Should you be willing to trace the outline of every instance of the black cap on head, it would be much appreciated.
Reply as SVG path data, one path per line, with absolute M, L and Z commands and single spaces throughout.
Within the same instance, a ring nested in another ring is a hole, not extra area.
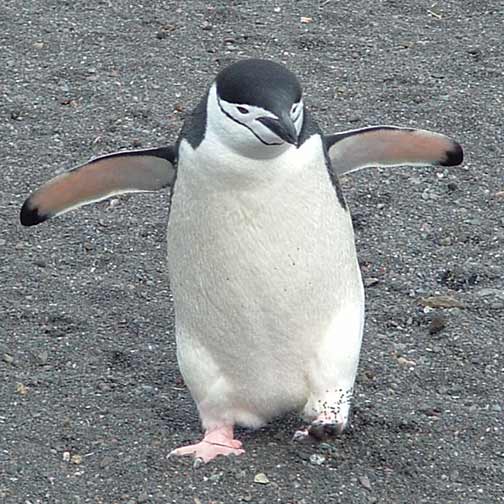
M 255 105 L 271 111 L 289 109 L 292 105 L 300 100 L 302 95 L 302 88 L 295 75 L 282 65 L 271 61 L 258 59 L 246 59 L 230 65 L 222 70 L 217 76 L 216 80 L 218 97 L 226 101 L 232 103 Z

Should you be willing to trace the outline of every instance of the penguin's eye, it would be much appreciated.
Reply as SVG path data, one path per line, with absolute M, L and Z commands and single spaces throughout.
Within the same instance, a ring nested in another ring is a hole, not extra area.
M 241 106 L 237 106 L 236 109 L 242 114 L 248 114 L 249 112 L 250 111 L 246 108 Z

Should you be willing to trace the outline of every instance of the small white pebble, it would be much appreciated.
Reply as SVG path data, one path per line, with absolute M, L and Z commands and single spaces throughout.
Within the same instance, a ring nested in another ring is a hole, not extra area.
M 314 465 L 322 465 L 325 461 L 326 460 L 325 456 L 324 456 L 320 454 L 312 454 L 310 457 L 310 463 Z

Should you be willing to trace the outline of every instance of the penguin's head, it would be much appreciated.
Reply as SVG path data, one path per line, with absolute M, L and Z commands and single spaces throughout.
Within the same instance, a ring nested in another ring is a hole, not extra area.
M 301 85 L 295 76 L 285 67 L 275 62 L 257 59 L 249 59 L 237 62 L 223 69 L 218 75 L 209 92 L 207 115 L 207 133 L 241 155 L 257 158 L 273 157 L 279 155 L 289 148 L 297 148 L 304 117 L 304 110 Z

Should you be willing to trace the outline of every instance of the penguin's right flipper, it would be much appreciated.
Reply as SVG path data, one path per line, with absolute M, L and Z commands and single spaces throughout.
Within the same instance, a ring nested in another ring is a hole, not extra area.
M 430 165 L 453 166 L 461 164 L 463 160 L 463 150 L 461 145 L 445 135 L 424 130 L 383 125 L 347 131 L 325 136 L 324 139 L 333 169 L 339 176 L 347 173 L 371 166 Z
M 88 204 L 106 199 L 114 195 L 130 192 L 146 192 L 155 191 L 171 186 L 175 180 L 176 172 L 176 149 L 172 146 L 143 150 L 118 152 L 93 159 L 87 163 L 59 175 L 48 181 L 26 199 L 20 213 L 21 224 L 25 226 L 32 226 L 73 209 Z

